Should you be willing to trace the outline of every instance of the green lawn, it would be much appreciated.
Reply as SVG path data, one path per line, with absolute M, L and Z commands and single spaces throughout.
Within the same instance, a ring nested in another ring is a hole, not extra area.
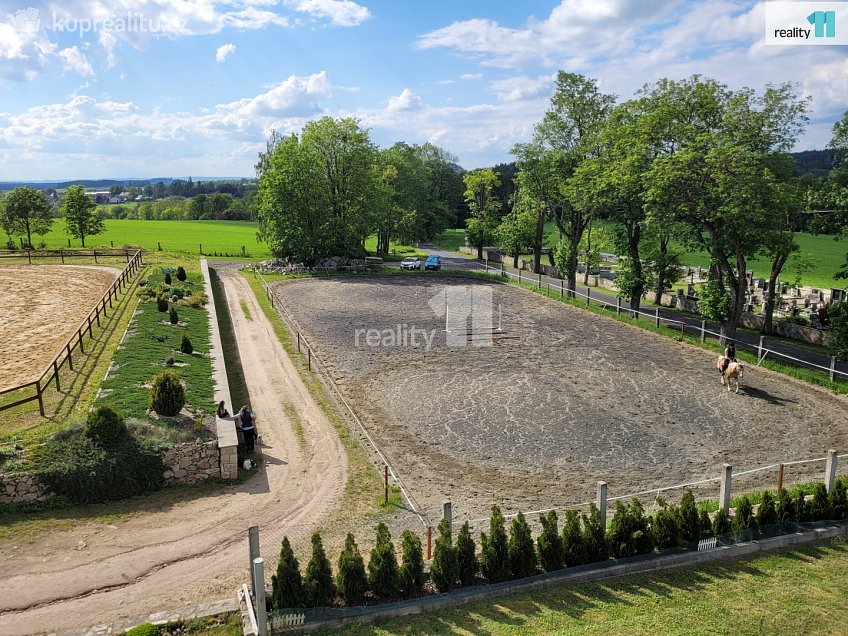
M 843 634 L 848 617 L 848 548 L 843 541 L 825 545 L 815 546 L 736 561 L 722 561 L 702 566 L 631 577 L 602 583 L 575 585 L 534 592 L 505 595 L 494 600 L 471 603 L 455 608 L 368 625 L 358 625 L 321 633 L 346 634 L 484 634 L 492 636 L 530 634 L 640 634 Z
M 114 220 L 106 219 L 104 233 L 87 239 L 86 246 L 119 246 L 128 244 L 141 246 L 149 250 L 161 250 L 175 252 L 186 252 L 199 255 L 201 243 L 205 254 L 242 256 L 242 245 L 249 257 L 266 258 L 270 256 L 268 246 L 257 241 L 258 223 L 250 221 L 167 221 L 145 220 Z M 50 231 L 43 239 L 48 248 L 68 248 L 68 240 L 64 221 L 57 218 Z M 71 246 L 79 247 L 81 242 L 77 239 L 71 239 Z M 33 242 L 37 244 L 41 237 L 34 237 Z

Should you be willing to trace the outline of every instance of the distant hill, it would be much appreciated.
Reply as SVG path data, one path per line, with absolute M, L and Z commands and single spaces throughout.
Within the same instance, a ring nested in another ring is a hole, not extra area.
M 160 183 L 167 185 L 179 180 L 186 181 L 191 178 L 194 182 L 225 181 L 241 181 L 244 177 L 159 177 L 145 179 L 137 178 L 115 179 L 84 179 L 61 181 L 38 180 L 28 181 L 14 181 L 0 182 L 0 191 L 11 190 L 19 186 L 28 186 L 40 189 L 52 188 L 57 189 L 62 189 L 79 184 L 87 188 L 107 189 L 115 185 L 130 185 L 138 187 Z
M 796 161 L 796 171 L 800 174 L 812 174 L 818 176 L 824 176 L 833 168 L 835 153 L 834 149 L 827 149 L 823 150 L 814 150 L 791 153 Z

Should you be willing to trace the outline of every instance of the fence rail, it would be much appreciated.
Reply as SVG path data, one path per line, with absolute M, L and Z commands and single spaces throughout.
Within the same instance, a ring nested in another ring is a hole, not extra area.
M 31 387 L 35 387 L 35 395 L 31 395 L 7 404 L 0 405 L 0 412 L 33 401 L 38 400 L 40 416 L 45 417 L 43 394 L 45 389 L 51 381 L 55 382 L 56 390 L 61 391 L 59 371 L 66 362 L 71 370 L 73 369 L 73 351 L 77 348 L 85 354 L 83 336 L 88 330 L 89 338 L 93 338 L 93 324 L 100 326 L 100 315 L 106 316 L 106 304 L 113 308 L 113 300 L 117 301 L 118 293 L 125 291 L 129 280 L 143 265 L 141 250 L 113 250 L 108 256 L 126 256 L 127 264 L 113 283 L 98 301 L 77 329 L 60 349 L 58 353 L 36 380 L 0 390 L 0 395 L 21 391 Z M 63 253 L 62 259 L 64 263 L 64 256 L 91 256 L 87 251 L 75 251 L 57 250 Z M 8 252 L 0 252 L 0 258 L 7 257 Z M 40 257 L 44 257 L 42 253 L 48 250 L 38 250 Z M 97 255 L 103 256 L 108 254 L 97 251 Z
M 481 269 L 488 273 L 493 273 L 516 279 L 520 283 L 536 284 L 537 288 L 544 288 L 560 292 L 561 297 L 585 298 L 587 307 L 593 303 L 615 310 L 618 316 L 625 314 L 637 321 L 641 315 L 654 322 L 657 328 L 663 325 L 680 332 L 684 337 L 687 331 L 699 334 L 702 344 L 708 335 L 720 340 L 722 335 L 706 328 L 706 321 L 702 320 L 700 326 L 694 326 L 684 321 L 661 316 L 658 307 L 651 313 L 622 306 L 621 298 L 617 298 L 615 304 L 591 295 L 591 288 L 587 287 L 585 294 L 577 290 L 566 289 L 564 279 L 557 285 L 542 280 L 542 274 L 522 275 L 521 270 L 517 274 L 501 268 L 495 268 L 485 264 Z M 836 358 L 831 356 L 830 366 L 824 366 L 782 353 L 764 346 L 764 337 L 760 336 L 759 344 L 755 345 L 742 341 L 736 341 L 738 346 L 750 349 L 757 354 L 758 367 L 768 355 L 786 360 L 791 364 L 827 373 L 830 382 L 834 382 L 839 378 L 848 380 L 848 373 L 835 368 Z
M 76 249 L 72 250 L 58 249 L 45 249 L 33 250 L 29 249 L 13 250 L 0 250 L 0 258 L 16 258 L 21 259 L 25 257 L 31 265 L 33 258 L 37 259 L 42 258 L 60 258 L 64 265 L 65 257 L 72 258 L 93 257 L 96 263 L 98 263 L 98 258 L 125 257 L 128 264 L 132 257 L 139 252 L 139 250 L 123 248 L 115 248 L 115 249 L 103 248 L 99 249 Z

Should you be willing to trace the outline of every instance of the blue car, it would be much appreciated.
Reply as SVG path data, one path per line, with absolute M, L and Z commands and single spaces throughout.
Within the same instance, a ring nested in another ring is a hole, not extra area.
M 441 257 L 437 255 L 429 255 L 426 260 L 425 265 L 425 270 L 441 270 Z

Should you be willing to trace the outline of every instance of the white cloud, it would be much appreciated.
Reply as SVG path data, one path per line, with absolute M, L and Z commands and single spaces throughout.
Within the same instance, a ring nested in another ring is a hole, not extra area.
M 227 43 L 217 48 L 215 58 L 217 63 L 223 63 L 229 54 L 235 53 L 236 47 L 233 43 Z
M 74 71 L 85 76 L 94 74 L 94 70 L 85 55 L 75 46 L 61 50 L 57 53 L 63 61 L 66 69 Z
M 390 97 L 388 101 L 388 109 L 391 111 L 410 111 L 420 109 L 422 105 L 422 99 L 407 88 L 405 88 L 400 95 Z
M 368 19 L 371 15 L 369 9 L 350 0 L 299 0 L 295 6 L 297 11 L 306 13 L 314 17 L 329 19 L 332 25 L 346 27 L 357 26 Z
M 481 79 L 482 77 L 482 73 L 466 73 L 460 75 L 460 79 L 463 80 L 467 80 L 465 81 L 472 80 Z
M 545 75 L 534 78 L 523 76 L 518 76 L 490 82 L 489 86 L 501 101 L 519 101 L 536 99 L 540 97 L 548 98 L 553 94 L 555 85 L 555 75 Z

